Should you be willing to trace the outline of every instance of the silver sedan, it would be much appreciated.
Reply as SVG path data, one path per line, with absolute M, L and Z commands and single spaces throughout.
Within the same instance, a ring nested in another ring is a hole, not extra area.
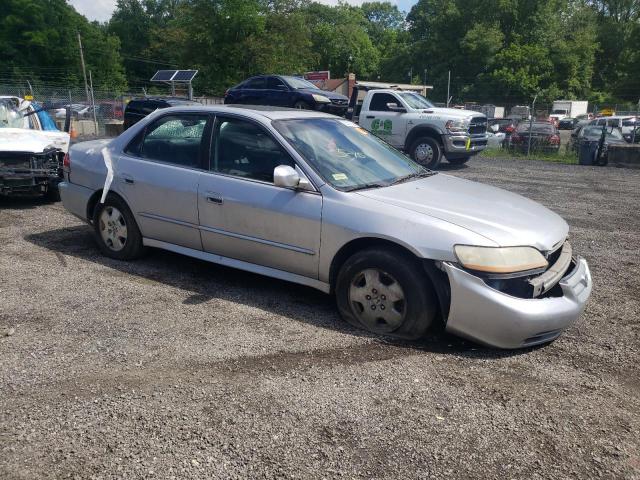
M 435 322 L 444 322 L 447 330 L 480 343 L 501 348 L 518 348 L 552 341 L 581 315 L 593 286 L 586 260 L 575 255 L 567 241 L 568 226 L 562 218 L 539 204 L 506 191 L 426 170 L 354 123 L 318 112 L 255 107 L 215 106 L 160 109 L 112 141 L 99 140 L 74 145 L 65 161 L 65 181 L 59 185 L 65 209 L 93 225 L 97 244 L 105 255 L 122 261 L 138 258 L 147 247 L 161 248 L 208 261 L 310 286 L 335 295 L 340 316 L 355 326 L 376 333 L 410 339 L 421 339 Z

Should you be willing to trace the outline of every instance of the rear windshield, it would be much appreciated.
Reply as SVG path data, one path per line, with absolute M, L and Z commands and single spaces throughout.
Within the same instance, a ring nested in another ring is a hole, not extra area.
M 545 133 L 552 134 L 556 133 L 555 127 L 553 125 L 545 123 L 534 123 L 531 127 L 531 133 Z M 529 127 L 530 127 L 529 123 L 522 123 L 516 128 L 519 133 L 525 132 L 529 132 Z

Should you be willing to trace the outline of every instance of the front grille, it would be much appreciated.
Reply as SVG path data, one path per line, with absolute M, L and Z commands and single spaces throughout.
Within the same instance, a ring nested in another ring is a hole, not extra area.
M 482 134 L 486 133 L 487 127 L 487 119 L 484 117 L 475 117 L 471 119 L 469 127 L 469 134 Z
M 333 105 L 345 106 L 348 104 L 348 100 L 344 99 L 332 99 L 331 101 Z

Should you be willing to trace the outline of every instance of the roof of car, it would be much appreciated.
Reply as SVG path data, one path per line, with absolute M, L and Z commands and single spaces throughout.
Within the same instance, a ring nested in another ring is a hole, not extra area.
M 250 117 L 260 117 L 273 120 L 304 118 L 340 118 L 333 115 L 316 111 L 260 105 L 212 105 L 208 106 L 199 106 L 173 107 L 172 109 L 180 110 L 201 111 L 217 113 L 237 113 L 240 109 Z

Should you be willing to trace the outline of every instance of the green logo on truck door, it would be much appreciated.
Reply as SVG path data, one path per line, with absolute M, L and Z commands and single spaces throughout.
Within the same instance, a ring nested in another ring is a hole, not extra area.
M 374 119 L 371 125 L 371 131 L 375 134 L 380 136 L 391 135 L 392 133 L 392 121 L 388 119 L 386 120 Z

